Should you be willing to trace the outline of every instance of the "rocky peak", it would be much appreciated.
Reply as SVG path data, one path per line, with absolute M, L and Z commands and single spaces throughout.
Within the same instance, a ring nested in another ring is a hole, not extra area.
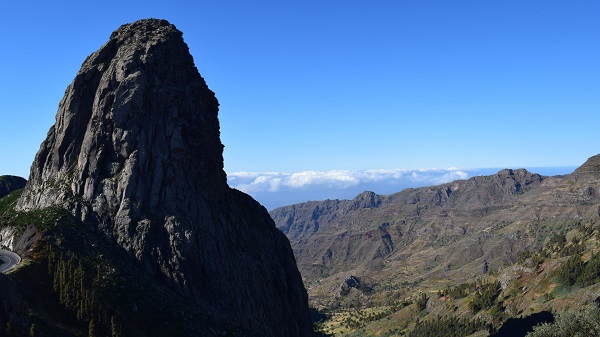
M 508 192 L 519 192 L 524 187 L 533 184 L 539 183 L 544 179 L 541 175 L 527 171 L 526 169 L 503 169 L 497 173 L 497 176 L 500 180 L 500 184 L 506 188 Z
M 217 116 L 218 102 L 198 72 L 180 31 L 164 20 L 142 20 L 119 28 L 102 48 L 87 58 L 59 105 L 55 126 L 51 128 L 37 155 L 30 174 L 30 182 L 18 207 L 23 210 L 71 203 L 74 196 L 82 197 L 84 202 L 70 207 L 83 219 L 96 221 L 108 226 L 117 213 L 125 215 L 121 206 L 128 202 L 129 217 L 152 210 L 158 216 L 163 216 L 179 208 L 187 193 L 203 195 L 210 191 L 210 198 L 220 197 L 227 188 L 223 164 Z
M 381 203 L 381 197 L 375 193 L 370 191 L 364 191 L 356 196 L 353 200 L 353 204 L 352 209 L 369 208 L 374 208 L 378 207 Z
M 218 101 L 199 73 L 179 30 L 165 20 L 148 19 L 121 26 L 100 49 L 87 58 L 59 104 L 55 125 L 51 128 L 31 167 L 30 179 L 18 203 L 18 209 L 25 211 L 54 206 L 64 208 L 114 242 L 150 274 L 200 305 L 215 322 L 267 336 L 308 336 L 311 330 L 306 295 L 289 242 L 277 229 L 265 209 L 250 197 L 227 186 L 219 134 Z

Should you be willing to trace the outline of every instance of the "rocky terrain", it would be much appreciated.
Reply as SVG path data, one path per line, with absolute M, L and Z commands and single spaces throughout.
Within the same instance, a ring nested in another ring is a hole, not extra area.
M 20 296 L 18 288 L 36 282 L 28 276 L 45 264 L 54 281 L 54 291 L 61 293 L 58 302 L 77 319 L 69 319 L 74 336 L 81 327 L 115 332 L 121 324 L 133 335 L 162 335 L 149 324 L 126 323 L 140 311 L 155 317 L 161 310 L 172 319 L 168 324 L 187 335 L 210 335 L 209 331 L 236 331 L 263 336 L 310 336 L 312 331 L 305 290 L 288 240 L 275 226 L 266 210 L 249 196 L 227 186 L 219 134 L 218 101 L 199 73 L 180 32 L 166 20 L 147 19 L 121 26 L 101 48 L 87 58 L 60 102 L 56 118 L 32 165 L 29 180 L 22 193 L 8 195 L 4 200 L 4 214 L 1 227 L 14 230 L 15 251 L 31 262 L 3 279 L 8 288 L 17 288 L 11 298 L 34 313 L 35 318 L 19 317 L 13 311 L 0 316 L 26 327 L 38 321 L 50 331 L 66 324 Z M 90 293 L 108 292 L 102 311 L 87 308 L 89 300 L 85 286 L 76 292 L 68 279 L 88 279 L 88 269 L 107 272 L 91 283 Z M 109 291 L 112 287 L 129 288 L 129 293 L 146 292 L 159 298 L 117 298 L 121 291 Z M 118 279 L 137 281 L 148 286 L 124 284 Z M 178 310 L 170 303 L 175 299 L 182 302 Z
M 572 253 L 593 252 L 589 249 L 596 246 L 595 235 L 600 215 L 600 155 L 591 158 L 570 175 L 548 177 L 523 170 L 502 170 L 492 176 L 479 176 L 436 186 L 404 190 L 392 195 L 380 195 L 365 191 L 352 200 L 331 200 L 303 203 L 275 209 L 270 213 L 277 225 L 290 239 L 313 305 L 329 310 L 341 308 L 381 308 L 392 303 L 394 298 L 412 300 L 416 294 L 440 291 L 446 288 L 481 280 L 497 279 L 498 274 L 519 261 L 519 256 L 544 249 L 554 252 L 547 246 L 558 236 L 576 237 L 581 247 L 566 241 L 565 245 Z M 360 280 L 363 290 L 339 291 L 352 277 Z M 529 309 L 530 301 L 524 301 L 514 309 L 513 314 Z M 555 261 L 548 269 L 558 268 L 560 261 Z M 436 313 L 443 315 L 450 313 L 443 310 Z

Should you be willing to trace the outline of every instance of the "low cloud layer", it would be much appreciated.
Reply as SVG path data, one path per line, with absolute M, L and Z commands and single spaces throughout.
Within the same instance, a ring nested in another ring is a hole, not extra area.
M 461 170 L 454 168 L 447 169 L 429 169 L 407 170 L 400 169 L 386 170 L 372 170 L 354 171 L 346 170 L 287 172 L 234 172 L 228 173 L 228 182 L 230 186 L 251 195 L 270 210 L 278 207 L 310 200 L 339 199 L 351 199 L 360 192 L 367 190 L 382 194 L 389 194 L 398 192 L 407 187 L 417 187 L 440 184 L 459 179 L 466 179 L 476 174 L 481 174 L 480 170 Z
M 446 169 L 400 170 L 375 170 L 355 171 L 343 170 L 321 171 L 307 171 L 291 173 L 281 172 L 234 172 L 228 174 L 228 182 L 232 187 L 247 193 L 258 192 L 278 192 L 283 190 L 306 189 L 316 187 L 342 189 L 369 183 L 386 183 L 396 184 L 400 182 L 406 183 L 429 184 L 433 185 L 447 182 L 458 179 L 467 179 L 469 175 L 468 171 L 451 168 Z

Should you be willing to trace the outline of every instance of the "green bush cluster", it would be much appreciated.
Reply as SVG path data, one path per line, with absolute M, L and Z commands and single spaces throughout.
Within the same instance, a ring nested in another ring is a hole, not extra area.
M 600 281 L 600 252 L 592 255 L 590 259 L 586 262 L 583 262 L 580 255 L 576 255 L 571 257 L 566 261 L 563 264 L 557 271 L 557 278 L 559 282 L 567 286 L 572 286 L 576 285 L 582 287 L 590 286 Z
M 600 337 L 600 308 L 595 304 L 586 305 L 582 310 L 569 310 L 558 315 L 554 323 L 546 323 L 536 326 L 533 331 L 527 334 L 526 337 L 563 337 L 567 336 L 572 337 Z
M 474 314 L 482 310 L 487 310 L 500 305 L 497 302 L 498 297 L 500 294 L 502 289 L 499 282 L 489 283 L 481 284 L 476 290 L 474 298 L 469 303 L 470 308 Z
M 22 190 L 17 190 L 0 199 L 0 228 L 8 226 L 14 227 L 18 232 L 24 230 L 27 226 L 34 225 L 38 230 L 46 231 L 56 227 L 59 224 L 69 222 L 72 216 L 64 209 L 57 207 L 52 207 L 26 212 L 19 212 L 14 209 L 16 203 L 22 192 Z
M 59 296 L 60 303 L 73 312 L 79 322 L 88 324 L 88 336 L 102 336 L 123 337 L 122 328 L 116 317 L 111 314 L 111 310 L 104 301 L 114 291 L 112 282 L 101 266 L 79 258 L 70 252 L 56 251 L 48 244 L 48 273 L 53 281 L 53 289 Z
M 461 299 L 469 295 L 475 288 L 475 284 L 473 283 L 463 283 L 456 286 L 448 287 L 444 289 L 440 292 L 440 295 L 450 297 L 453 299 Z
M 413 331 L 406 336 L 411 337 L 437 337 L 441 336 L 450 337 L 461 337 L 469 335 L 479 331 L 488 329 L 488 324 L 479 319 L 458 318 L 453 316 L 449 317 L 439 317 L 439 316 L 434 319 L 425 321 L 418 321 Z
M 418 311 L 422 311 L 426 309 L 427 303 L 429 298 L 428 297 L 425 293 L 420 293 L 417 298 L 414 302 L 416 305 Z

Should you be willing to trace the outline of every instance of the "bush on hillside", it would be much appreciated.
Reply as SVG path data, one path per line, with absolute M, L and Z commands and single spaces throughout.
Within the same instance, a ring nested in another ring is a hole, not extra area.
M 572 337 L 600 337 L 600 308 L 595 304 L 590 304 L 580 311 L 572 310 L 567 311 L 558 315 L 557 320 L 553 323 L 545 323 L 534 327 L 534 331 L 527 334 L 526 337 L 563 337 L 567 336 Z

